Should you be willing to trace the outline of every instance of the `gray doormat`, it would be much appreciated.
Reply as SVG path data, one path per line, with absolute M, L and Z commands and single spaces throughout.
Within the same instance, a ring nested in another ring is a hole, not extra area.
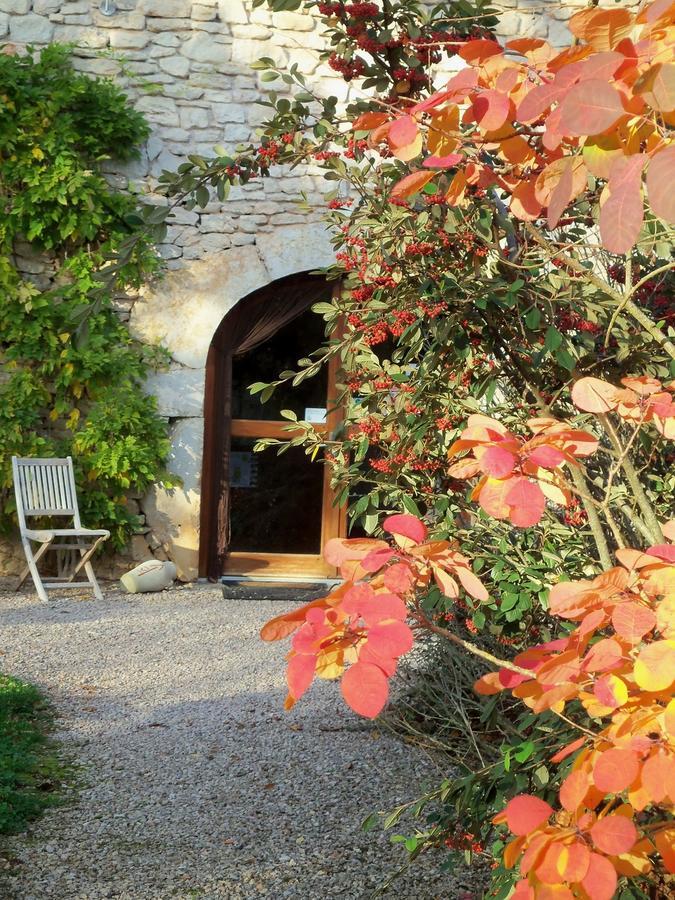
M 309 583 L 305 582 L 297 584 L 265 582 L 230 582 L 222 582 L 223 597 L 227 599 L 242 600 L 259 600 L 305 603 L 328 594 L 332 587 L 332 583 Z

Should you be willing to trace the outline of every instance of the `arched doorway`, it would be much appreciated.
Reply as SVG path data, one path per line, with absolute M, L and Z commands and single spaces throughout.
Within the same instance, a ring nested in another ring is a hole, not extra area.
M 308 311 L 314 302 L 329 298 L 332 289 L 324 277 L 304 274 L 285 277 L 245 297 L 225 316 L 213 337 L 206 364 L 204 442 L 201 492 L 199 573 L 214 580 L 224 574 L 259 576 L 331 576 L 335 572 L 321 560 L 321 544 L 344 531 L 344 515 L 334 506 L 327 468 L 309 459 L 301 448 L 294 448 L 278 457 L 273 449 L 254 456 L 253 447 L 259 438 L 272 437 L 288 439 L 287 420 L 281 418 L 280 409 L 293 409 L 300 418 L 315 420 L 318 432 L 329 433 L 336 425 L 340 413 L 331 412 L 336 372 L 334 366 L 296 392 L 283 391 L 263 406 L 246 388 L 255 381 L 270 381 L 317 347 L 322 339 L 321 319 Z

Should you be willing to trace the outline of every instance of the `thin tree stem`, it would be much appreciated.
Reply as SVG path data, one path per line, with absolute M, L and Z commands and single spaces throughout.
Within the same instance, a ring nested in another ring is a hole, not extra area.
M 631 461 L 625 453 L 618 435 L 607 414 L 597 414 L 605 429 L 611 443 L 617 454 L 626 479 L 633 492 L 645 523 L 651 534 L 651 539 L 658 543 L 663 541 L 663 536 L 658 519 L 641 483 L 638 475 Z

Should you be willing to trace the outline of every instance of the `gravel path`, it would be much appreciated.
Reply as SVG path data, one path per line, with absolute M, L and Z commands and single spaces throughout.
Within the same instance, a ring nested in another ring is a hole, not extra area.
M 223 600 L 218 588 L 201 586 L 153 595 L 132 596 L 109 591 L 104 602 L 66 597 L 42 606 L 34 597 L 0 593 L 0 664 L 3 670 L 41 685 L 59 710 L 58 737 L 82 767 L 83 787 L 75 803 L 47 813 L 30 834 L 9 841 L 18 863 L 1 877 L 0 897 L 21 900 L 163 900 L 167 898 L 299 898 L 366 898 L 405 858 L 380 830 L 363 835 L 358 824 L 369 811 L 390 808 L 415 796 L 426 777 L 436 782 L 439 775 L 427 758 L 345 711 L 334 684 L 319 684 L 289 713 L 284 713 L 284 648 L 257 640 L 259 625 L 290 604 Z M 416 900 L 465 897 L 467 876 L 442 875 L 430 860 L 414 867 L 396 881 L 391 893 Z

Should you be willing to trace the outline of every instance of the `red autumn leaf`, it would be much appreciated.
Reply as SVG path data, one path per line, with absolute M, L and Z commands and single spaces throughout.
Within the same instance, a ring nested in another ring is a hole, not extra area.
M 371 589 L 369 593 L 365 592 L 352 594 L 346 599 L 342 606 L 343 611 L 348 614 L 355 614 L 362 618 L 367 626 L 372 626 L 386 619 L 393 619 L 404 621 L 407 615 L 406 605 L 397 594 L 375 594 Z M 367 587 L 358 584 L 356 587 Z
M 443 156 L 439 156 L 433 155 L 426 158 L 421 165 L 426 168 L 437 168 L 441 169 L 450 168 L 457 165 L 463 161 L 465 157 L 461 154 L 455 153 L 451 153 Z
M 498 130 L 507 120 L 510 107 L 510 101 L 508 96 L 495 90 L 484 90 L 474 98 L 472 107 L 474 115 L 482 131 L 486 132 Z
M 378 655 L 387 656 L 397 658 L 410 651 L 413 645 L 413 635 L 411 630 L 404 622 L 396 620 L 379 622 L 371 627 L 368 632 L 368 643 Z
M 637 154 L 631 157 L 619 157 L 611 163 L 609 180 L 601 195 L 599 224 L 603 247 L 613 253 L 623 254 L 628 252 L 637 240 L 644 220 L 644 206 L 642 197 L 641 182 L 642 173 L 647 157 L 643 154 Z
M 581 883 L 588 896 L 594 900 L 612 900 L 616 891 L 618 878 L 616 870 L 612 864 L 607 858 L 596 853 L 591 853 L 587 872 Z
M 564 760 L 578 749 L 583 746 L 586 740 L 586 737 L 581 737 L 563 747 L 551 757 L 551 762 L 558 763 Z
M 553 814 L 553 808 L 546 802 L 535 796 L 522 794 L 511 799 L 504 810 L 507 824 L 511 832 L 516 835 L 526 835 L 533 831 Z
M 574 812 L 582 803 L 589 789 L 590 785 L 588 774 L 584 771 L 580 769 L 576 769 L 569 774 L 562 783 L 559 792 L 560 801 L 563 808 L 569 812 Z
M 565 96 L 560 107 L 559 131 L 565 135 L 578 136 L 590 136 L 602 133 L 615 124 L 625 113 L 619 92 L 604 80 L 592 79 L 572 87 Z
M 632 751 L 619 748 L 611 748 L 600 755 L 595 763 L 593 770 L 593 780 L 596 787 L 606 793 L 620 793 L 630 786 L 636 778 L 639 772 L 639 763 L 636 754 Z
M 300 698 L 306 691 L 311 684 L 316 670 L 316 656 L 309 654 L 295 654 L 289 658 L 287 670 L 287 681 L 290 695 L 296 700 Z
M 370 663 L 358 661 L 346 671 L 341 680 L 341 692 L 347 704 L 358 714 L 368 718 L 375 718 L 385 706 L 389 693 L 387 678 L 379 667 Z
M 592 646 L 584 659 L 582 667 L 584 671 L 589 672 L 605 671 L 615 667 L 622 661 L 623 651 L 620 644 L 613 638 L 602 639 Z
M 495 478 L 502 478 L 508 475 L 513 471 L 516 461 L 516 455 L 498 445 L 494 445 L 487 448 L 481 455 L 479 459 L 480 466 L 485 473 Z
M 416 171 L 406 176 L 395 184 L 389 194 L 390 198 L 403 199 L 413 195 L 418 192 L 435 176 L 435 172 Z
M 511 508 L 510 519 L 513 524 L 522 527 L 529 527 L 539 522 L 545 508 L 545 497 L 538 485 L 525 478 L 516 478 L 515 482 L 506 495 L 506 501 Z
M 528 460 L 537 466 L 542 468 L 551 469 L 556 467 L 565 460 L 565 456 L 561 451 L 554 447 L 544 445 L 538 447 L 529 454 Z
M 404 563 L 397 563 L 386 569 L 383 574 L 383 578 L 385 586 L 389 590 L 396 594 L 403 594 L 407 593 L 415 582 L 415 576 L 410 567 Z
M 628 852 L 634 845 L 637 839 L 637 831 L 632 819 L 622 815 L 611 814 L 597 820 L 590 830 L 591 837 L 596 847 L 604 853 L 611 855 L 617 855 Z
M 600 379 L 588 377 L 577 380 L 572 389 L 571 395 L 574 405 L 584 411 L 594 413 L 604 413 L 615 409 L 618 403 L 617 397 L 619 390 L 614 386 Z
M 391 558 L 395 556 L 395 551 L 391 548 L 387 546 L 373 550 L 361 560 L 361 565 L 365 572 L 372 573 L 379 571 Z
M 418 128 L 417 123 L 412 116 L 407 115 L 399 118 L 393 121 L 389 129 L 388 136 L 390 145 L 394 148 L 398 148 L 407 146 L 413 143 L 417 137 L 418 133 Z
M 625 682 L 614 675 L 610 674 L 602 677 L 595 682 L 593 689 L 594 695 L 601 704 L 611 709 L 615 709 L 625 704 L 628 698 L 628 691 Z
M 377 653 L 373 647 L 367 643 L 360 648 L 358 659 L 360 663 L 366 663 L 371 664 L 379 668 L 387 677 L 391 677 L 396 672 L 397 662 L 395 658 L 388 656 L 383 656 Z
M 656 626 L 656 616 L 652 610 L 635 602 L 629 601 L 617 605 L 612 614 L 612 625 L 619 636 L 632 643 L 636 643 Z
M 561 92 L 560 88 L 550 83 L 546 83 L 532 88 L 525 96 L 518 106 L 516 116 L 518 120 L 526 124 L 536 120 L 556 101 L 560 98 Z
M 647 170 L 646 181 L 649 202 L 652 210 L 656 216 L 671 224 L 675 224 L 675 192 L 672 188 L 672 174 L 675 169 L 675 145 L 671 144 L 657 153 L 650 159 Z
M 421 543 L 427 536 L 427 529 L 423 522 L 414 516 L 405 514 L 396 514 L 385 518 L 382 526 L 384 530 L 392 534 L 402 536 L 408 538 L 417 544 Z

